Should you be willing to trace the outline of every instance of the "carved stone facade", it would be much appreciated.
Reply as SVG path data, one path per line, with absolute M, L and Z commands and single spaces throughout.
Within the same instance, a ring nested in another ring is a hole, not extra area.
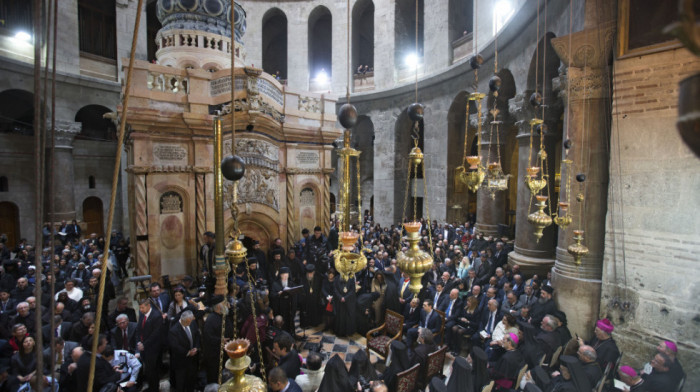
M 187 48 L 170 48 L 165 57 L 171 67 L 136 60 L 127 122 L 131 130 L 128 141 L 129 220 L 136 240 L 135 255 L 138 274 L 151 274 L 156 280 L 166 274 L 176 281 L 185 274 L 197 275 L 202 266 L 197 256 L 206 231 L 214 232 L 213 122 L 215 115 L 221 116 L 224 134 L 224 155 L 237 154 L 246 162 L 245 176 L 238 182 L 236 195 L 240 231 L 246 236 L 259 242 L 264 250 L 279 236 L 288 247 L 298 239 L 302 228 L 308 226 L 328 227 L 328 175 L 331 171 L 332 142 L 341 134 L 335 127 L 335 100 L 318 95 L 285 89 L 271 76 L 256 68 L 244 66 L 242 57 L 236 57 L 233 82 L 236 137 L 232 147 L 231 69 L 220 69 L 214 72 L 189 68 L 179 59 L 211 49 L 186 43 Z M 224 212 L 226 236 L 230 235 L 233 224 L 228 201 Z M 225 200 L 233 200 L 233 183 L 224 181 Z M 303 102 L 313 102 L 313 107 L 307 107 Z M 171 30 L 164 28 L 161 35 Z

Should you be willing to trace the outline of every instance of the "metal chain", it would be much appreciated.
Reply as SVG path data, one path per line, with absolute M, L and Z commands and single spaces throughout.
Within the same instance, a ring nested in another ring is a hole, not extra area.
M 432 232 L 430 216 L 429 209 L 429 204 L 427 200 L 427 187 L 427 183 L 425 173 L 425 157 L 423 163 L 423 175 L 424 195 L 426 214 L 429 229 L 428 230 L 428 235 L 429 239 L 428 244 L 430 252 L 431 257 L 434 257 L 432 239 Z
M 417 191 L 416 193 L 417 187 L 417 182 L 418 168 L 419 164 L 418 160 L 414 160 L 416 161 L 413 161 L 413 171 L 415 174 L 415 178 L 413 178 L 413 221 L 417 221 L 417 214 L 418 216 L 417 207 Z M 409 170 L 409 179 L 410 177 L 410 168 Z
M 255 306 L 255 301 L 252 286 L 249 291 L 249 295 L 251 300 L 251 309 L 253 317 L 254 323 L 254 328 L 256 337 L 259 356 L 260 364 L 260 370 L 263 381 L 267 386 L 266 373 L 264 363 L 260 337 L 259 332 L 257 325 L 257 316 Z M 252 275 L 250 272 L 248 259 L 246 257 L 245 261 L 247 274 L 249 282 L 254 282 Z
M 469 123 L 469 104 L 470 100 L 467 98 L 466 102 L 465 121 L 465 129 L 463 155 L 463 164 L 465 167 L 465 171 L 467 168 L 467 154 Z
M 361 207 L 361 186 L 360 163 L 359 155 L 356 159 L 357 181 L 358 216 L 358 228 L 360 245 L 358 250 L 361 255 L 364 246 L 364 242 L 362 232 L 362 225 L 363 227 L 361 215 L 362 214 Z
M 478 122 L 477 127 L 478 138 L 477 149 L 477 154 L 481 160 L 481 154 L 482 134 L 481 113 L 482 103 L 480 98 L 477 103 L 477 118 Z
M 223 362 L 223 358 L 225 343 L 225 327 L 226 315 L 222 313 L 221 331 L 220 352 L 219 358 L 218 379 L 218 384 L 221 385 L 222 383 L 222 371 L 221 366 Z

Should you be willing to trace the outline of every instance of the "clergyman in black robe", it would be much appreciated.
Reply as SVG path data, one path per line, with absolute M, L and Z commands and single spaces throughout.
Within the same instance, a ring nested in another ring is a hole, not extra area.
M 366 293 L 358 295 L 357 300 L 356 318 L 357 322 L 357 333 L 363 336 L 371 329 L 375 328 L 373 302 L 379 298 L 379 293 L 375 292 L 371 293 Z
M 390 361 L 389 365 L 382 375 L 382 378 L 390 391 L 395 391 L 397 386 L 397 374 L 409 369 L 410 365 L 408 350 L 405 344 L 396 340 L 393 340 L 390 345 L 390 354 L 389 352 Z
M 315 327 L 321 323 L 322 319 L 322 277 L 315 272 L 315 266 L 309 263 L 305 268 L 306 272 L 302 279 L 303 285 L 303 296 L 301 300 L 300 311 L 300 320 L 302 328 Z
M 356 389 L 351 383 L 348 371 L 343 360 L 336 354 L 328 360 L 325 367 L 324 374 L 318 389 L 317 392 L 352 392 Z
M 334 295 L 333 299 L 334 321 L 334 333 L 340 337 L 353 335 L 356 331 L 356 301 L 355 278 L 353 277 L 347 280 L 343 280 L 340 276 L 334 281 Z
M 498 359 L 494 366 L 489 369 L 491 377 L 495 382 L 495 384 L 504 389 L 514 388 L 514 385 L 520 371 L 525 364 L 525 361 L 521 352 L 516 349 L 518 338 L 516 334 L 512 333 L 504 338 L 503 348 L 507 351 Z
M 294 317 L 297 309 L 297 295 L 288 293 L 286 290 L 294 286 L 290 279 L 290 270 L 286 267 L 281 267 L 279 275 L 279 279 L 273 282 L 270 288 L 270 302 L 275 315 L 281 315 L 284 320 L 284 330 L 288 332 L 291 336 L 295 335 Z
M 447 392 L 474 392 L 474 383 L 472 375 L 472 368 L 465 358 L 457 356 L 452 365 L 452 370 L 451 375 L 447 384 Z
M 403 312 L 403 308 L 399 300 L 399 290 L 397 282 L 392 268 L 390 268 L 385 271 L 381 272 L 385 275 L 386 288 L 384 296 L 384 309 L 391 310 L 400 314 L 404 313 Z

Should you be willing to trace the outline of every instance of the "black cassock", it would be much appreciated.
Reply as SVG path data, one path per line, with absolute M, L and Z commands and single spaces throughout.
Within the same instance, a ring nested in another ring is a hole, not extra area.
M 356 331 L 356 301 L 355 278 L 353 277 L 346 281 L 338 277 L 334 282 L 334 294 L 333 303 L 335 320 L 334 321 L 334 333 L 338 336 L 348 336 L 353 335 Z
M 220 362 L 220 357 L 222 322 L 222 316 L 218 313 L 212 311 L 207 318 L 204 324 L 201 337 L 202 351 L 202 360 L 207 376 L 207 383 L 216 383 L 218 380 L 218 375 L 224 364 Z M 232 322 L 230 318 L 226 316 L 225 337 L 232 337 L 233 333 L 232 326 Z
M 504 353 L 490 370 L 491 370 L 491 378 L 495 380 L 500 380 L 505 379 L 512 380 L 516 380 L 521 369 L 525 364 L 524 358 L 521 352 L 517 350 L 509 350 Z M 513 388 L 512 382 L 508 385 L 496 383 L 507 388 Z
M 611 338 L 606 340 L 600 341 L 595 336 L 589 344 L 596 350 L 597 357 L 597 361 L 602 371 L 604 371 L 606 367 L 609 363 L 615 363 L 619 357 L 620 353 L 615 341 Z
M 295 335 L 294 318 L 297 308 L 297 296 L 284 291 L 284 287 L 279 279 L 272 283 L 270 290 L 270 303 L 275 315 L 281 315 L 284 319 L 284 329 L 293 336 Z M 293 283 L 290 278 L 287 282 L 287 288 L 293 287 Z M 280 295 L 279 292 L 283 292 Z
M 300 313 L 300 320 L 302 327 L 314 327 L 319 325 L 322 320 L 322 277 L 315 273 L 311 281 L 307 280 L 307 275 L 304 275 L 302 279 L 303 285 L 303 297 L 301 298 Z

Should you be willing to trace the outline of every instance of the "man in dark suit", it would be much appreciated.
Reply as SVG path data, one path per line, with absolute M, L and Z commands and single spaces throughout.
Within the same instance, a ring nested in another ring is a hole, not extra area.
M 447 296 L 447 292 L 444 288 L 444 282 L 439 279 L 434 287 L 429 288 L 428 300 L 430 300 L 432 308 L 439 309 L 442 304 L 442 302 Z
M 514 274 L 513 276 L 512 287 L 513 291 L 516 295 L 516 298 L 520 299 L 520 297 L 524 292 L 524 282 L 521 274 Z
M 158 360 L 161 349 L 161 340 L 163 321 L 161 314 L 154 310 L 151 306 L 151 298 L 140 301 L 139 307 L 140 315 L 135 334 L 136 347 L 138 352 L 145 367 L 145 376 L 151 392 L 157 392 L 159 389 L 159 364 Z
M 273 392 L 278 392 L 282 391 L 289 392 L 303 392 L 299 385 L 295 382 L 293 378 L 289 378 L 281 367 L 274 367 L 270 372 L 268 377 L 268 381 L 269 389 Z
M 151 300 L 152 308 L 153 309 L 160 313 L 163 318 L 167 317 L 167 313 L 170 301 L 169 295 L 167 293 L 163 292 L 160 283 L 156 282 L 152 282 L 150 286 L 150 295 L 149 299 Z
M 81 346 L 77 346 L 70 351 L 70 356 L 66 357 L 66 361 L 61 366 L 59 380 L 60 391 L 65 392 L 78 392 L 77 387 L 76 369 L 78 361 L 85 351 Z
M 421 318 L 418 327 L 411 328 L 407 331 L 407 335 L 408 347 L 411 347 L 419 335 L 420 329 L 425 328 L 429 329 L 434 335 L 438 333 L 440 329 L 442 321 L 438 313 L 434 311 L 431 300 L 425 300 L 423 303 L 423 309 L 421 313 Z
M 294 379 L 301 373 L 301 362 L 298 354 L 294 347 L 294 339 L 288 333 L 283 333 L 276 336 L 273 343 L 273 353 L 279 357 L 278 367 L 282 369 L 286 374 L 286 378 Z
M 106 350 L 107 346 L 107 337 L 103 334 L 99 334 L 98 338 L 99 340 L 95 365 L 93 387 L 92 391 L 99 391 L 105 385 L 109 383 L 117 383 L 120 379 L 120 373 L 116 372 L 109 363 L 102 355 Z M 77 391 L 87 391 L 90 368 L 91 356 L 91 352 L 85 351 L 79 359 L 77 363 L 76 375 Z M 90 338 L 88 344 L 91 348 L 93 338 Z
M 129 322 L 129 318 L 126 314 L 122 314 L 116 317 L 116 326 L 111 329 L 111 344 L 113 348 L 127 351 L 134 352 L 136 348 L 136 336 L 137 322 Z
M 459 289 L 454 288 L 449 291 L 449 297 L 445 299 L 439 309 L 445 313 L 445 330 L 451 329 L 455 325 L 457 324 L 457 320 L 459 313 L 459 309 L 461 309 L 463 305 L 462 301 L 459 298 Z
M 500 313 L 498 303 L 498 301 L 494 298 L 488 300 L 486 309 L 483 310 L 478 330 L 480 332 L 473 335 L 472 338 L 473 343 L 482 347 L 490 342 L 491 336 L 497 324 L 501 321 L 503 317 Z
M 69 340 L 72 324 L 72 322 L 64 321 L 60 315 L 55 315 L 54 318 L 55 329 L 53 335 L 53 336 L 57 337 L 61 337 L 65 341 Z M 43 341 L 46 347 L 49 343 L 51 338 L 51 325 L 47 324 L 42 327 L 42 331 Z
M 77 347 L 79 343 L 73 342 L 66 342 L 60 337 L 55 337 L 54 364 L 57 375 L 60 371 L 60 369 L 64 362 L 70 358 L 70 354 L 73 348 Z M 51 367 L 51 353 L 52 351 L 50 347 L 47 347 L 43 352 L 45 374 L 51 373 L 47 370 Z
M 404 318 L 403 333 L 406 334 L 408 330 L 415 327 L 420 323 L 421 311 L 419 307 L 420 302 L 419 299 L 414 297 L 410 302 L 409 306 L 405 310 L 403 314 Z
M 195 390 L 198 366 L 198 355 L 201 347 L 200 342 L 200 334 L 196 323 L 193 323 L 195 317 L 191 311 L 187 310 L 181 314 L 179 321 L 174 323 L 169 332 L 168 339 L 170 350 L 170 365 L 174 390 L 178 392 L 191 392 Z
M 0 314 L 8 314 L 11 316 L 16 313 L 16 308 L 15 310 L 17 304 L 16 300 L 10 297 L 10 290 L 4 287 L 0 287 Z
M 474 269 L 470 269 L 468 272 L 468 276 L 464 279 L 465 285 L 465 289 L 470 292 L 471 292 L 473 286 L 478 284 L 476 275 L 476 271 Z
M 399 296 L 399 301 L 402 307 L 402 311 L 405 311 L 409 309 L 409 305 L 412 301 L 414 295 L 410 288 L 410 276 L 406 272 L 402 272 L 401 275 L 402 278 L 398 284 Z

